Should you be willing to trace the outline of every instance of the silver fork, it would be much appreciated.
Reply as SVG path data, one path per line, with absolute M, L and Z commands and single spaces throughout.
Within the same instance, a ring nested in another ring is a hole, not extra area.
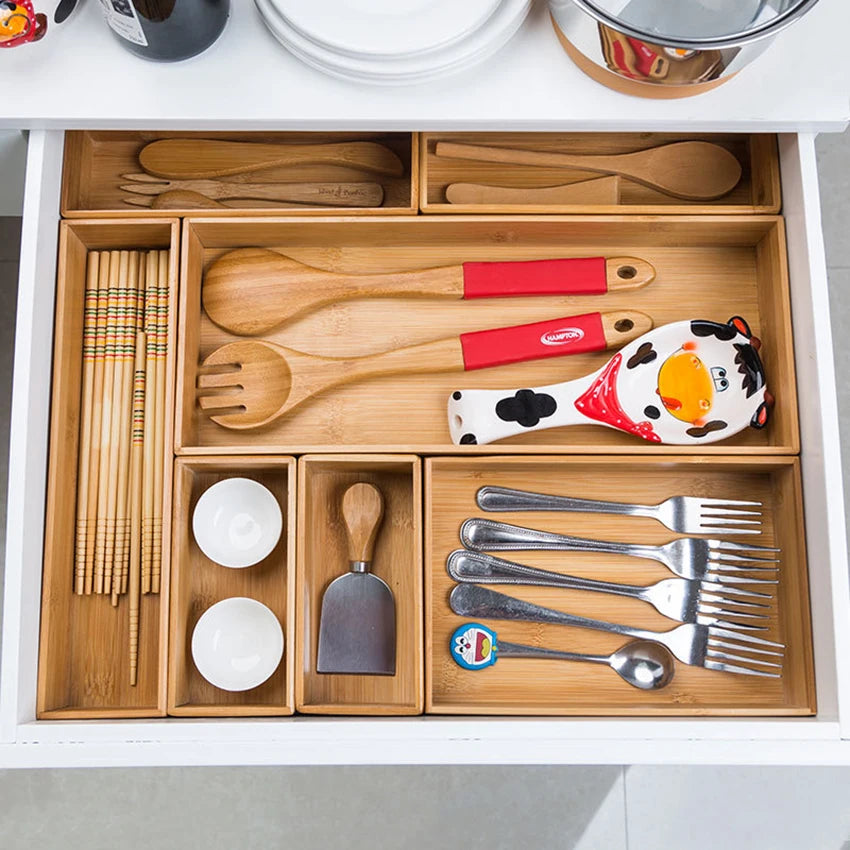
M 478 551 L 494 551 L 549 550 L 594 552 L 635 556 L 658 561 L 683 578 L 714 581 L 730 584 L 757 584 L 776 583 L 775 579 L 756 579 L 738 575 L 755 571 L 760 574 L 775 573 L 777 568 L 764 565 L 778 563 L 778 559 L 761 556 L 765 553 L 776 553 L 779 549 L 751 544 L 742 544 L 715 539 L 679 538 L 662 545 L 647 545 L 595 540 L 556 534 L 481 518 L 470 518 L 463 523 L 460 530 L 460 540 L 466 548 Z M 753 556 L 754 551 L 762 554 Z
M 701 624 L 684 624 L 664 632 L 656 632 L 573 615 L 520 600 L 477 585 L 459 583 L 450 594 L 450 606 L 453 612 L 461 616 L 485 619 L 516 620 L 587 628 L 655 641 L 667 647 L 677 659 L 686 664 L 721 671 L 774 678 L 780 678 L 783 645 L 734 630 Z
M 761 511 L 740 509 L 744 507 L 761 507 L 761 502 L 685 496 L 673 496 L 656 505 L 645 505 L 575 498 L 492 486 L 486 486 L 479 489 L 476 496 L 478 506 L 485 511 L 563 511 L 638 516 L 654 518 L 671 530 L 687 534 L 760 534 L 760 521 Z
M 719 583 L 675 578 L 663 580 L 649 586 L 636 586 L 581 578 L 531 567 L 478 552 L 455 550 L 447 559 L 447 572 L 458 583 L 471 583 L 546 586 L 606 593 L 642 600 L 652 605 L 664 616 L 682 623 L 697 623 L 753 631 L 763 631 L 764 626 L 724 618 L 735 618 L 756 621 L 769 619 L 765 614 L 751 612 L 770 609 L 768 604 L 751 600 L 771 600 L 771 595 L 738 588 L 727 588 Z M 732 605 L 750 610 L 744 611 L 719 607 L 723 605 Z

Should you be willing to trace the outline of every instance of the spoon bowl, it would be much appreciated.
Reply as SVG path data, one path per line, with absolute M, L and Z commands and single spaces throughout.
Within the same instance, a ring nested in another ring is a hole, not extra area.
M 636 688 L 644 690 L 653 690 L 662 688 L 669 684 L 673 677 L 675 670 L 674 658 L 667 648 L 656 642 L 644 640 L 633 640 L 624 645 L 609 656 L 608 662 L 612 669 L 626 682 Z

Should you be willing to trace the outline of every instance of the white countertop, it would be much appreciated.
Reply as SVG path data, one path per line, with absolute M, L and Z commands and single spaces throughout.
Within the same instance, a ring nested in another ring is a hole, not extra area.
M 0 128 L 363 129 L 427 130 L 432 129 L 648 130 L 841 131 L 850 119 L 850 64 L 846 59 L 850 19 L 849 0 L 823 0 L 802 20 L 780 36 L 767 52 L 718 89 L 699 96 L 671 101 L 646 100 L 618 94 L 588 79 L 576 68 L 557 42 L 543 0 L 538 0 L 523 28 L 494 58 L 455 77 L 416 86 L 377 87 L 340 81 L 307 67 L 281 47 L 266 30 L 250 0 L 233 0 L 233 15 L 221 39 L 204 54 L 179 64 L 145 62 L 124 49 L 107 29 L 96 0 L 86 0 L 69 21 L 57 27 L 51 20 L 46 37 L 40 42 L 0 52 L 0 67 L 7 82 L 0 105 Z M 36 10 L 52 11 L 56 0 L 35 0 Z

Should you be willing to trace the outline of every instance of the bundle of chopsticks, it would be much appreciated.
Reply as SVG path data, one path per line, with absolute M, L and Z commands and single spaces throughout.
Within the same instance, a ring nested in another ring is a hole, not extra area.
M 83 360 L 74 583 L 76 594 L 106 594 L 117 607 L 120 595 L 128 594 L 130 610 L 130 681 L 137 683 L 140 595 L 159 592 L 161 579 L 166 367 L 169 305 L 169 251 L 142 251 L 113 250 L 88 253 L 83 336 Z

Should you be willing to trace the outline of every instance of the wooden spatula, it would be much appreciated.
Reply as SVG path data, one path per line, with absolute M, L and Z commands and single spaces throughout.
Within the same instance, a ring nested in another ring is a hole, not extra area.
M 213 421 L 225 427 L 240 430 L 261 427 L 290 412 L 300 404 L 332 387 L 385 375 L 473 370 L 529 360 L 603 350 L 624 344 L 652 328 L 651 317 L 637 311 L 617 311 L 603 314 L 592 313 L 507 328 L 479 331 L 367 356 L 348 358 L 321 357 L 259 340 L 248 340 L 227 344 L 213 351 L 201 365 L 197 379 L 198 404 Z
M 217 259 L 206 272 L 202 291 L 203 305 L 210 319 L 224 329 L 238 335 L 257 335 L 268 331 L 287 321 L 325 305 L 347 299 L 375 297 L 428 297 L 463 299 L 516 296 L 602 294 L 608 291 L 634 290 L 647 284 L 655 278 L 655 269 L 645 260 L 629 257 L 564 259 L 514 262 L 472 263 L 406 272 L 363 275 L 346 275 L 309 267 L 268 249 L 246 248 L 232 251 Z
M 514 188 L 468 183 L 454 183 L 449 185 L 446 190 L 447 201 L 452 204 L 498 205 L 584 204 L 617 205 L 620 201 L 620 176 L 606 176 L 557 186 L 534 188 L 530 187 Z
M 370 483 L 357 483 L 347 489 L 342 498 L 342 513 L 348 541 L 349 571 L 331 582 L 325 590 L 322 601 L 318 647 L 317 673 L 394 675 L 396 651 L 395 604 L 393 594 L 387 583 L 370 571 L 376 537 L 383 517 L 384 505 L 380 490 Z
M 384 145 L 366 141 L 319 144 L 273 144 L 186 139 L 165 139 L 149 143 L 139 152 L 139 161 L 143 169 L 152 175 L 176 179 L 202 179 L 255 171 L 271 167 L 316 164 L 343 166 L 389 176 L 402 176 L 405 167 L 397 155 Z
M 435 154 L 439 157 L 531 166 L 562 167 L 608 174 L 617 174 L 672 196 L 694 201 L 715 199 L 730 193 L 740 180 L 742 172 L 741 165 L 733 154 L 721 146 L 703 141 L 687 141 L 667 144 L 631 153 L 612 155 L 576 155 L 447 142 L 437 142 Z
M 379 206 L 383 199 L 383 188 L 379 183 L 369 182 L 255 183 L 231 183 L 218 180 L 170 180 L 145 174 L 123 174 L 123 178 L 134 181 L 118 187 L 124 191 L 146 195 L 157 195 L 171 191 L 185 191 L 197 193 L 209 199 L 220 200 L 245 199 L 258 199 L 321 206 L 370 207 Z

